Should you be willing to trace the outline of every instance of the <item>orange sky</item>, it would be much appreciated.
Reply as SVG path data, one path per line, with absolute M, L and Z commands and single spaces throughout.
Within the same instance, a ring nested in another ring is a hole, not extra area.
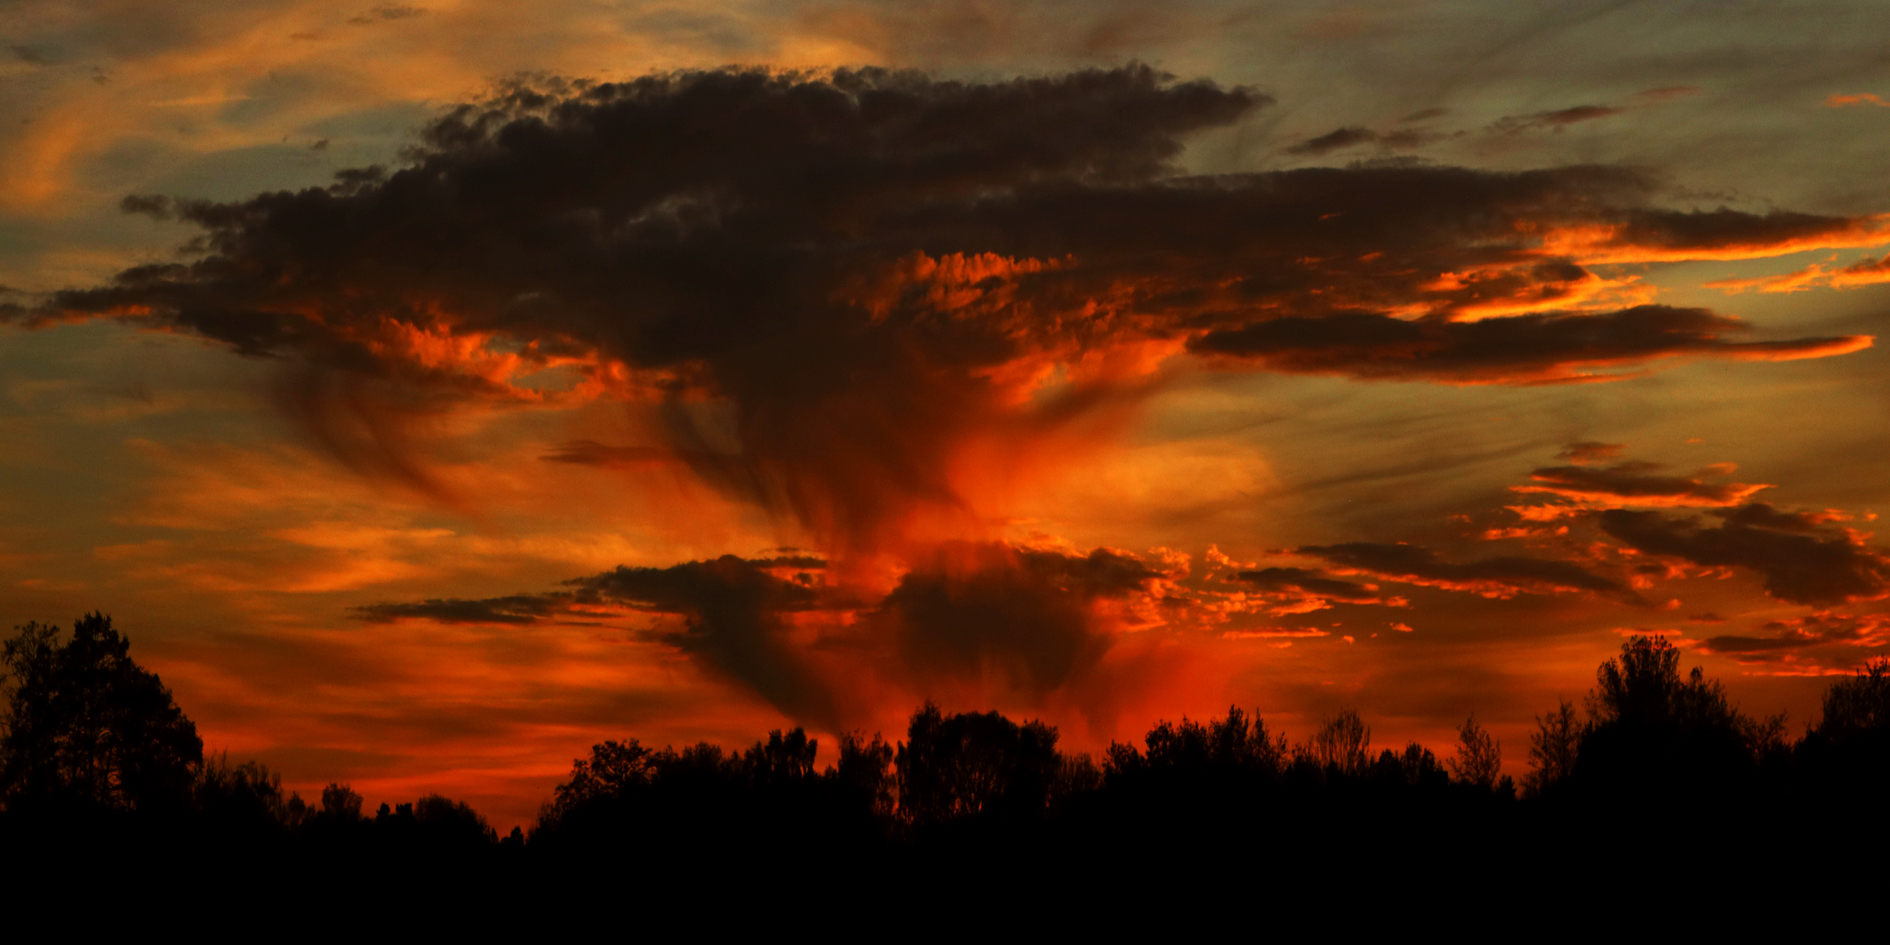
M 1669 633 L 1750 711 L 1813 721 L 1821 679 L 1885 651 L 1890 572 L 1872 512 L 1887 499 L 1881 358 L 1889 204 L 1877 191 L 1883 69 L 1861 37 L 1880 14 L 1865 4 L 1692 20 L 1632 5 L 1588 17 L 1416 0 L 1392 4 L 1179 5 L 1016 3 L 539 6 L 232 3 L 188 11 L 25 3 L 8 8 L 0 209 L 0 608 L 13 624 L 109 611 L 215 749 L 268 762 L 306 797 L 341 779 L 378 804 L 433 790 L 469 800 L 502 827 L 527 822 L 574 757 L 602 738 L 742 743 L 779 726 L 896 732 L 919 700 L 1046 718 L 1079 750 L 1139 736 L 1155 719 L 1250 706 L 1297 738 L 1336 708 L 1359 708 L 1379 745 L 1417 738 L 1443 753 L 1473 710 L 1520 775 L 1531 717 L 1581 693 L 1626 632 Z M 735 61 L 742 69 L 594 91 L 549 76 L 608 82 Z M 548 99 L 493 98 L 519 78 Z M 834 73 L 860 63 L 924 73 Z

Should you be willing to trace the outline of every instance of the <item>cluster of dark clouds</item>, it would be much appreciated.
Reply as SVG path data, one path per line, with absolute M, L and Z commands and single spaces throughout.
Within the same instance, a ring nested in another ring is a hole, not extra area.
M 1594 314 L 1526 314 L 1472 321 L 1408 320 L 1369 311 L 1334 312 L 1317 317 L 1287 316 L 1209 332 L 1191 342 L 1197 352 L 1243 359 L 1271 370 L 1388 379 L 1424 379 L 1452 383 L 1553 383 L 1594 380 L 1601 375 L 1577 369 L 1642 363 L 1659 358 L 1689 355 L 1751 357 L 1788 356 L 1808 350 L 1807 341 L 1741 342 L 1726 340 L 1751 330 L 1747 323 L 1703 309 L 1644 305 L 1613 312 Z M 1838 339 L 1822 339 L 1812 344 L 1830 344 Z
M 1881 614 L 1854 614 L 1823 611 L 1791 619 L 1767 621 L 1759 629 L 1768 632 L 1765 636 L 1730 634 L 1707 637 L 1703 642 L 1708 651 L 1730 656 L 1742 662 L 1759 664 L 1792 662 L 1808 656 L 1814 659 L 1826 655 L 1840 665 L 1852 663 L 1858 647 L 1883 647 L 1890 644 L 1890 620 Z M 1847 649 L 1853 658 L 1845 659 Z
M 1629 548 L 1645 554 L 1678 559 L 1703 567 L 1734 567 L 1748 569 L 1762 576 L 1766 592 L 1779 600 L 1801 604 L 1825 604 L 1878 599 L 1890 594 L 1890 557 L 1816 513 L 1781 511 L 1761 502 L 1708 511 L 1705 517 L 1616 508 L 1598 514 L 1600 530 Z
M 556 620 L 595 619 L 599 608 L 620 608 L 677 618 L 681 625 L 658 627 L 655 636 L 700 663 L 708 672 L 737 682 L 791 716 L 833 725 L 837 717 L 832 695 L 801 653 L 787 642 L 783 615 L 833 605 L 815 576 L 827 567 L 824 559 L 805 556 L 746 559 L 729 554 L 713 560 L 689 562 L 662 568 L 625 566 L 566 582 L 570 590 L 479 599 L 437 599 L 411 603 L 384 603 L 357 608 L 357 617 L 376 623 L 410 618 L 455 623 L 526 624 Z
M 1757 575 L 1770 598 L 1821 609 L 1803 617 L 1768 622 L 1761 635 L 1721 634 L 1702 641 L 1707 650 L 1754 662 L 1811 659 L 1890 640 L 1890 623 L 1875 613 L 1848 614 L 1830 609 L 1890 598 L 1890 558 L 1833 512 L 1788 511 L 1744 499 L 1757 487 L 1708 481 L 1725 466 L 1694 476 L 1671 475 L 1648 463 L 1589 464 L 1619 458 L 1617 444 L 1574 443 L 1560 455 L 1579 465 L 1536 469 L 1524 490 L 1561 504 L 1549 522 L 1583 527 L 1585 536 L 1537 545 L 1531 554 L 1455 555 L 1414 543 L 1365 541 L 1304 546 L 1277 552 L 1320 567 L 1215 565 L 1193 580 L 1185 569 L 1102 547 L 1084 554 L 990 542 L 950 542 L 911 555 L 891 592 L 866 598 L 825 581 L 828 563 L 820 557 L 724 558 L 660 568 L 620 568 L 568 582 L 564 590 L 473 600 L 434 600 L 359 608 L 365 620 L 421 619 L 506 625 L 606 620 L 623 608 L 663 616 L 647 635 L 797 719 L 830 726 L 840 724 L 866 678 L 923 696 L 969 687 L 1036 700 L 1096 687 L 1124 628 L 1103 615 L 1108 606 L 1134 601 L 1180 627 L 1213 625 L 1233 612 L 1284 618 L 1337 607 L 1410 607 L 1384 585 L 1402 585 L 1501 600 L 1526 595 L 1573 595 L 1652 611 L 1657 605 L 1641 594 L 1658 579 L 1737 570 Z M 789 626 L 798 612 L 822 617 L 815 640 Z M 1282 636 L 1324 635 L 1320 630 L 1275 627 L 1229 635 Z M 1596 554 L 1590 539 L 1611 544 L 1614 554 Z M 1724 623 L 1724 618 L 1704 613 L 1695 622 Z
M 750 559 L 731 556 L 664 567 L 622 567 L 567 582 L 567 590 L 479 599 L 440 599 L 359 607 L 356 616 L 375 623 L 407 619 L 504 625 L 608 621 L 624 610 L 656 615 L 659 620 L 645 635 L 688 657 L 709 674 L 742 687 L 791 717 L 837 729 L 863 674 L 925 693 L 940 685 L 981 685 L 1034 698 L 1079 686 L 1093 675 L 1115 637 L 1096 617 L 1092 604 L 1149 592 L 1163 575 L 1133 555 L 1104 549 L 1078 554 L 993 543 L 957 542 L 937 546 L 881 599 L 867 602 L 825 583 L 826 560 L 805 555 Z M 827 623 L 822 641 L 791 641 L 790 614 L 820 612 L 857 618 Z
M 1275 614 L 1303 613 L 1341 605 L 1409 606 L 1409 601 L 1381 591 L 1384 583 L 1422 586 L 1501 599 L 1522 595 L 1571 594 L 1615 601 L 1640 610 L 1657 607 L 1644 593 L 1662 579 L 1743 573 L 1757 577 L 1765 594 L 1777 602 L 1814 608 L 1804 616 L 1764 621 L 1757 634 L 1726 633 L 1701 639 L 1704 649 L 1750 662 L 1797 663 L 1811 671 L 1854 663 L 1860 648 L 1890 645 L 1890 620 L 1875 604 L 1890 597 L 1890 555 L 1848 524 L 1851 516 L 1832 510 L 1787 510 L 1749 499 L 1767 486 L 1723 481 L 1733 468 L 1723 464 L 1692 475 L 1673 474 L 1650 462 L 1617 462 L 1623 445 L 1586 441 L 1571 444 L 1558 455 L 1572 465 L 1538 468 L 1515 491 L 1546 501 L 1544 505 L 1507 507 L 1498 517 L 1519 527 L 1483 532 L 1483 539 L 1530 539 L 1532 553 L 1452 560 L 1437 549 L 1404 542 L 1361 542 L 1296 548 L 1282 553 L 1322 562 L 1324 568 L 1278 567 L 1242 570 L 1224 576 L 1273 602 Z M 1695 623 L 1723 624 L 1725 617 L 1706 612 L 1688 619 Z
M 872 69 L 808 75 L 732 70 L 522 88 L 447 112 L 427 127 L 403 168 L 344 170 L 332 186 L 224 202 L 128 197 L 125 209 L 198 227 L 182 261 L 126 269 L 112 283 L 0 307 L 0 317 L 35 323 L 100 316 L 199 335 L 284 364 L 281 405 L 333 453 L 361 470 L 425 485 L 400 416 L 469 400 L 531 400 L 519 376 L 559 365 L 662 405 L 658 446 L 568 442 L 545 458 L 606 467 L 678 462 L 709 483 L 798 520 L 832 551 L 873 550 L 916 504 L 953 505 L 952 451 L 974 433 L 1060 423 L 1144 379 L 1073 370 L 1063 388 L 1024 398 L 1020 379 L 1117 349 L 1184 351 L 1201 367 L 1423 382 L 1525 384 L 1593 380 L 1669 357 L 1789 358 L 1852 350 L 1867 338 L 1750 339 L 1752 325 L 1708 309 L 1596 304 L 1594 259 L 1706 257 L 1852 240 L 1868 221 L 1848 217 L 1664 208 L 1659 182 L 1637 169 L 1580 165 L 1513 173 L 1395 162 L 1224 176 L 1187 175 L 1178 164 L 1188 135 L 1239 122 L 1270 104 L 1266 95 L 1129 68 L 995 82 L 960 82 Z M 1160 576 L 1133 556 L 970 544 L 907 554 L 910 570 L 883 600 L 856 601 L 818 580 L 819 560 L 734 558 L 604 572 L 549 594 L 375 605 L 360 616 L 519 624 L 579 618 L 588 607 L 630 608 L 668 617 L 654 633 L 684 655 L 796 717 L 831 726 L 842 714 L 844 685 L 796 635 L 795 614 L 851 611 L 867 639 L 823 643 L 865 647 L 882 671 L 916 687 L 975 677 L 1035 695 L 1064 690 L 1095 674 L 1114 642 L 1097 607 L 1149 592 Z M 1758 570 L 1781 600 L 1857 599 L 1880 593 L 1883 559 L 1845 534 L 1767 519 L 1735 492 L 1629 465 L 1589 467 L 1609 451 L 1588 443 L 1575 465 L 1538 470 L 1535 488 L 1574 497 L 1607 535 L 1645 555 Z M 1351 576 L 1481 594 L 1568 593 L 1633 598 L 1626 583 L 1575 561 L 1503 555 L 1456 561 L 1416 544 L 1366 541 L 1296 549 L 1327 568 L 1249 568 L 1235 578 L 1256 593 L 1319 603 L 1391 602 Z M 1679 505 L 1718 505 L 1718 523 L 1607 505 L 1664 491 Z M 1527 116 L 1542 127 L 1599 116 L 1572 112 Z M 726 430 L 697 408 L 706 399 L 726 405 Z
M 1636 554 L 1704 569 L 1740 568 L 1762 576 L 1765 593 L 1783 602 L 1811 605 L 1830 605 L 1890 598 L 1890 557 L 1846 524 L 1848 516 L 1828 510 L 1784 510 L 1749 498 L 1769 485 L 1712 481 L 1732 470 L 1723 466 L 1690 476 L 1663 473 L 1659 465 L 1640 461 L 1590 466 L 1595 459 L 1612 458 L 1619 450 L 1612 444 L 1580 443 L 1561 454 L 1582 464 L 1533 470 L 1530 484 L 1512 487 L 1516 492 L 1552 498 L 1551 505 L 1509 508 L 1509 512 L 1527 521 L 1546 522 L 1591 521 L 1601 535 Z M 1648 565 L 1646 573 L 1659 573 L 1667 569 Z
M 1122 378 L 1080 376 L 1058 397 L 1018 398 L 1016 368 L 1124 346 L 1185 347 L 1220 368 L 1462 383 L 1532 383 L 1590 378 L 1596 370 L 1672 357 L 1798 357 L 1855 347 L 1859 339 L 1744 340 L 1751 326 L 1713 311 L 1652 306 L 1598 312 L 1580 307 L 1596 276 L 1580 260 L 1546 251 L 1545 237 L 1579 227 L 1602 255 L 1710 253 L 1851 234 L 1861 223 L 1844 217 L 1662 209 L 1658 184 L 1639 170 L 1584 165 L 1515 173 L 1396 163 L 1208 177 L 1185 175 L 1176 163 L 1189 134 L 1241 121 L 1270 103 L 1265 95 L 1134 67 L 995 82 L 959 82 L 871 69 L 810 76 L 733 70 L 664 75 L 623 83 L 528 86 L 446 113 L 426 128 L 404 168 L 344 171 L 333 186 L 226 203 L 131 197 L 125 209 L 198 226 L 185 261 L 134 267 L 112 282 L 0 311 L 16 321 L 103 315 L 196 334 L 294 365 L 282 399 L 290 414 L 356 468 L 425 480 L 390 412 L 436 409 L 443 398 L 526 396 L 503 374 L 445 342 L 472 337 L 526 366 L 627 364 L 645 392 L 674 399 L 661 446 L 713 483 L 797 518 L 835 545 L 872 545 L 903 508 L 956 501 L 945 472 L 955 443 L 996 423 L 1058 423 Z M 679 405 L 705 396 L 730 405 L 734 452 Z M 1523 305 L 1526 313 L 1471 321 L 1459 316 L 1495 304 Z M 569 461 L 627 461 L 602 447 L 561 451 Z

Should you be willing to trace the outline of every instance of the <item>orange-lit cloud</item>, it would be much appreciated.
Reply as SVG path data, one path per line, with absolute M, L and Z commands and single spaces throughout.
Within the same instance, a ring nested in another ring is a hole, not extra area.
M 1508 174 L 1428 166 L 1374 166 L 1193 179 L 1173 166 L 1187 135 L 1233 122 L 1268 104 L 1266 96 L 1131 68 L 981 84 L 870 70 L 805 75 L 734 71 L 655 76 L 629 83 L 516 86 L 433 121 L 407 168 L 345 172 L 333 186 L 225 203 L 138 196 L 125 208 L 203 229 L 199 259 L 127 269 L 112 284 L 0 308 L 20 320 L 96 315 L 197 334 L 285 363 L 277 400 L 310 436 L 355 470 L 455 504 L 421 447 L 425 426 L 470 404 L 494 411 L 602 399 L 661 404 L 658 447 L 710 486 L 792 521 L 825 546 L 870 555 L 924 520 L 972 520 L 963 456 L 1010 428 L 1042 434 L 1145 392 L 1168 364 L 1456 384 L 1540 384 L 1613 380 L 1672 358 L 1775 360 L 1823 357 L 1867 348 L 1867 336 L 1749 340 L 1753 325 L 1708 310 L 1657 305 L 1635 276 L 1594 272 L 1598 264 L 1755 256 L 1883 239 L 1878 219 L 1662 210 L 1644 173 L 1582 166 Z M 553 458 L 622 464 L 626 455 L 586 448 Z
M 1819 263 L 1784 275 L 1709 281 L 1703 284 L 1709 288 L 1716 288 L 1731 293 L 1754 291 L 1765 293 L 1788 293 L 1817 288 L 1852 288 L 1890 281 L 1890 255 L 1880 258 L 1866 258 L 1839 269 L 1827 269 Z
M 1321 558 L 1331 563 L 1339 573 L 1371 574 L 1386 580 L 1469 592 L 1491 598 L 1509 598 L 1521 593 L 1589 592 L 1619 594 L 1626 590 L 1620 582 L 1591 572 L 1572 562 L 1513 556 L 1499 556 L 1467 562 L 1448 562 L 1430 549 L 1406 543 L 1353 542 L 1337 545 L 1300 547 L 1295 553 Z
M 1590 506 L 1689 507 L 1721 507 L 1741 504 L 1758 492 L 1772 487 L 1766 484 L 1710 483 L 1700 478 L 1653 474 L 1660 467 L 1647 463 L 1623 463 L 1605 467 L 1569 466 L 1537 469 L 1530 474 L 1531 484 L 1510 487 L 1518 493 L 1554 495 Z
M 1720 523 L 1710 526 L 1701 520 L 1651 511 L 1612 509 L 1600 513 L 1597 520 L 1602 531 L 1640 553 L 1670 557 L 1706 567 L 1742 567 L 1764 575 L 1766 591 L 1777 599 L 1809 605 L 1880 599 L 1890 595 L 1890 557 L 1865 542 L 1867 537 L 1832 523 L 1820 513 L 1782 512 L 1760 502 L 1710 512 Z
M 1832 108 L 1860 105 L 1871 105 L 1883 107 L 1890 107 L 1890 102 L 1873 93 L 1856 93 L 1854 94 L 1832 94 L 1823 101 L 1825 105 Z

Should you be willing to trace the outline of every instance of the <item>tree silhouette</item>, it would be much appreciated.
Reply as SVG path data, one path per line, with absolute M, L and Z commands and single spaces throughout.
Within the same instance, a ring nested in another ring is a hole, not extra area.
M 1319 767 L 1347 774 L 1355 774 L 1361 772 L 1369 759 L 1370 727 L 1363 723 L 1355 709 L 1344 709 L 1323 723 L 1309 745 L 1305 747 L 1304 754 Z
M 838 782 L 865 804 L 871 813 L 881 816 L 891 815 L 895 807 L 897 782 L 893 769 L 894 750 L 877 732 L 869 741 L 859 731 L 841 735 L 838 764 L 832 771 Z
M 1453 777 L 1460 781 L 1487 789 L 1493 789 L 1500 774 L 1500 744 L 1476 723 L 1473 712 L 1459 729 L 1459 745 L 1457 753 L 1446 763 Z
M 28 623 L 5 645 L 0 657 L 10 687 L 4 740 L 0 742 L 0 793 L 11 803 L 23 800 L 57 800 L 113 808 L 144 809 L 185 804 L 203 760 L 202 741 L 157 676 L 141 668 L 128 655 L 129 643 L 102 613 L 94 613 L 75 621 L 70 639 L 61 644 L 58 627 Z
M 895 760 L 902 814 L 913 823 L 924 824 L 977 815 L 997 807 L 1018 814 L 1042 813 L 1060 769 L 1056 729 L 1033 721 L 1020 726 L 995 712 L 946 715 L 929 701 L 910 719 L 907 741 L 898 747 Z
M 1839 680 L 1828 689 L 1823 697 L 1822 717 L 1816 731 L 1823 739 L 1844 740 L 1890 730 L 1890 657 L 1868 661 L 1855 676 Z
M 1718 680 L 1707 680 L 1696 666 L 1683 681 L 1679 671 L 1679 649 L 1662 637 L 1637 635 L 1624 642 L 1620 656 L 1603 663 L 1597 670 L 1597 688 L 1589 698 L 1592 722 L 1580 740 L 1571 782 L 1583 782 L 1623 801 L 1681 790 L 1697 791 L 1726 803 L 1747 785 L 1759 759 L 1781 743 L 1784 721 L 1782 716 L 1756 723 L 1733 708 Z
M 767 742 L 758 742 L 745 753 L 742 760 L 744 771 L 752 783 L 758 787 L 774 787 L 801 783 L 815 776 L 814 766 L 818 750 L 818 741 L 808 739 L 804 730 L 798 726 L 785 734 L 779 730 L 770 731 Z
M 1433 752 L 1414 741 L 1408 743 L 1400 754 L 1386 748 L 1372 766 L 1373 775 L 1391 779 L 1402 779 L 1407 785 L 1412 786 L 1433 782 L 1439 779 L 1447 780 L 1449 776 L 1444 766 L 1439 764 Z
M 1531 734 L 1529 757 L 1532 770 L 1524 781 L 1525 793 L 1535 797 L 1568 777 L 1575 769 L 1581 739 L 1585 733 L 1585 726 L 1579 722 L 1573 703 L 1565 699 L 1559 702 L 1557 708 L 1546 716 L 1537 716 L 1537 730 Z
M 226 755 L 220 755 L 204 763 L 194 787 L 194 801 L 199 812 L 227 828 L 247 826 L 251 828 L 298 825 L 310 813 L 298 796 L 283 797 L 280 775 L 254 760 L 231 766 Z
M 336 823 L 349 824 L 359 822 L 362 818 L 363 797 L 359 794 L 353 791 L 349 785 L 332 782 L 323 788 L 321 799 L 321 809 L 320 816 Z

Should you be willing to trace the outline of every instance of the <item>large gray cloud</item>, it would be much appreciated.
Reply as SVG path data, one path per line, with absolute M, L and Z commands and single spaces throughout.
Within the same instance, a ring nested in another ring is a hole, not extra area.
M 405 168 L 345 172 L 334 186 L 226 203 L 133 197 L 126 209 L 185 220 L 203 229 L 192 261 L 130 268 L 108 286 L 66 291 L 37 307 L 7 306 L 12 318 L 112 316 L 215 338 L 244 353 L 297 361 L 281 400 L 329 448 L 361 469 L 426 484 L 388 411 L 424 411 L 457 397 L 521 397 L 492 359 L 542 366 L 574 358 L 600 379 L 610 361 L 629 365 L 645 391 L 670 392 L 666 449 L 713 483 L 786 512 L 837 543 L 866 544 L 913 502 L 956 503 L 946 471 L 954 444 L 1000 421 L 1051 423 L 1074 414 L 1111 378 L 1079 378 L 1062 397 L 1019 399 L 1015 368 L 1116 346 L 1184 342 L 1227 367 L 1450 381 L 1530 383 L 1671 356 L 1780 357 L 1839 350 L 1854 339 L 1741 340 L 1746 324 L 1702 309 L 1571 310 L 1457 322 L 1457 315 L 1504 299 L 1539 307 L 1579 303 L 1595 278 L 1581 263 L 1545 250 L 1544 235 L 1580 227 L 1599 253 L 1709 254 L 1788 241 L 1849 240 L 1860 222 L 1842 217 L 1661 209 L 1655 182 L 1641 171 L 1591 166 L 1508 173 L 1397 163 L 1218 177 L 1186 177 L 1174 164 L 1188 134 L 1236 122 L 1268 103 L 1264 95 L 1127 68 L 980 84 L 868 69 L 814 77 L 737 71 L 674 74 L 618 84 L 527 87 L 448 113 L 427 127 Z M 734 447 L 681 404 L 706 395 L 729 403 Z M 465 339 L 489 341 L 484 362 L 466 352 Z M 578 449 L 562 459 L 601 460 L 606 454 Z

